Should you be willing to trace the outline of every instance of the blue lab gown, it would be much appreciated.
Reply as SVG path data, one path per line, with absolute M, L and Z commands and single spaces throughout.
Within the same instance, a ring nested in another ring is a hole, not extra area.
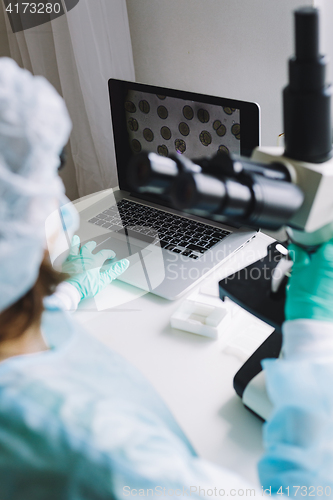
M 0 362 L 0 500 L 91 500 L 140 496 L 190 496 L 198 499 L 201 487 L 201 496 L 225 496 L 244 497 L 237 491 L 255 490 L 241 478 L 198 457 L 185 436 L 162 401 L 142 375 L 119 355 L 114 353 L 88 335 L 67 314 L 60 311 L 49 311 L 44 314 L 42 329 L 50 351 L 17 357 Z M 311 484 L 319 466 L 325 466 L 324 457 L 332 464 L 332 448 L 330 440 L 325 454 L 321 448 L 322 438 L 331 438 L 332 423 L 326 421 L 333 398 L 328 389 L 324 391 L 327 401 L 318 396 L 317 406 L 308 408 L 303 396 L 314 375 L 318 377 L 311 385 L 315 393 L 316 383 L 327 381 L 327 374 L 333 375 L 333 369 L 326 364 L 302 365 L 303 361 L 288 364 L 278 361 L 267 364 L 269 390 L 277 406 L 272 418 L 266 429 L 265 439 L 267 451 L 260 465 L 261 482 L 266 487 L 287 486 L 290 482 L 304 485 Z M 304 431 L 297 426 L 299 422 L 305 425 Z M 299 400 L 295 397 L 295 388 L 300 393 Z M 263 496 L 259 487 L 258 498 Z M 324 428 L 316 428 L 324 422 Z

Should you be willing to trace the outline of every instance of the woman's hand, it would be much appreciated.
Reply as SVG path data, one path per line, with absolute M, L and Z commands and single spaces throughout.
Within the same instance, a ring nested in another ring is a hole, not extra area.
M 320 246 L 318 250 L 313 254 L 309 254 L 303 249 L 293 244 L 289 249 L 291 257 L 294 262 L 292 269 L 292 273 L 288 284 L 285 311 L 286 320 L 303 319 L 312 319 L 324 321 L 333 321 L 333 240 L 330 241 Z
M 73 285 L 78 291 L 82 299 L 95 296 L 98 293 L 126 270 L 129 265 L 129 261 L 125 259 L 103 266 L 106 260 L 114 258 L 116 254 L 111 250 L 104 249 L 95 254 L 92 253 L 96 246 L 96 242 L 92 241 L 88 242 L 80 249 L 80 238 L 75 235 L 72 240 L 70 252 L 68 257 L 62 267 L 62 271 L 70 276 L 66 281 Z

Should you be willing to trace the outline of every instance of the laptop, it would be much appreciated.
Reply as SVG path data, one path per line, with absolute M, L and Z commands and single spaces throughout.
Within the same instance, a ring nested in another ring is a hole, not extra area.
M 176 300 L 257 235 L 255 230 L 221 223 L 205 218 L 180 212 L 174 209 L 167 198 L 153 193 L 135 193 L 131 190 L 127 175 L 127 166 L 132 156 L 144 150 L 154 152 L 161 156 L 177 154 L 190 158 L 210 157 L 220 150 L 249 157 L 254 147 L 259 145 L 260 128 L 259 107 L 256 103 L 240 101 L 114 79 L 109 79 L 109 89 L 113 135 L 109 139 L 114 141 L 119 186 L 80 213 L 81 223 L 79 234 L 82 242 L 92 240 L 97 242 L 96 252 L 106 248 L 116 251 L 115 261 L 126 257 L 130 262 L 130 267 L 118 279 L 169 300 Z

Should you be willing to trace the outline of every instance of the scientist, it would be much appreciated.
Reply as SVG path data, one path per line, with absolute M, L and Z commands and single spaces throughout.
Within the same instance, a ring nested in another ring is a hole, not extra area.
M 104 261 L 115 256 L 111 252 L 93 253 L 95 246 L 92 242 L 80 247 L 80 240 L 74 238 L 70 253 L 63 265 L 67 282 L 59 284 L 65 276 L 56 272 L 50 264 L 45 239 L 45 220 L 61 205 L 66 228 L 74 233 L 77 223 L 77 215 L 64 199 L 64 189 L 57 174 L 59 155 L 70 134 L 70 121 L 62 100 L 45 80 L 20 69 L 10 59 L 0 59 L 0 500 L 102 500 L 135 496 L 236 497 L 272 495 L 324 498 L 333 496 L 333 242 L 323 245 L 312 258 L 298 248 L 294 248 L 295 264 L 288 294 L 286 313 L 288 321 L 284 324 L 283 359 L 265 361 L 267 387 L 274 406 L 274 412 L 264 431 L 265 453 L 259 465 L 260 481 L 263 487 L 256 490 L 243 479 L 198 457 L 166 406 L 145 379 L 122 358 L 85 333 L 64 310 L 85 297 L 92 296 L 118 276 L 129 265 L 126 260 L 109 264 L 101 270 Z M 48 244 L 57 245 L 59 226 L 55 225 Z

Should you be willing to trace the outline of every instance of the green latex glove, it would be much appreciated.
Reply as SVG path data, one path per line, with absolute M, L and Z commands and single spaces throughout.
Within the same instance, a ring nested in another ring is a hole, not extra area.
M 291 245 L 289 249 L 293 262 L 292 272 L 287 289 L 287 296 L 285 310 L 285 315 L 287 320 L 302 319 L 312 319 L 324 321 L 333 321 L 333 240 L 330 241 L 320 246 L 318 250 L 313 254 L 309 255 L 306 251 L 295 245 Z
M 76 235 L 72 238 L 70 253 L 62 267 L 63 272 L 71 276 L 66 281 L 73 285 L 81 295 L 81 299 L 95 296 L 98 293 L 127 269 L 129 265 L 129 261 L 125 259 L 103 266 L 104 262 L 108 259 L 112 259 L 116 256 L 114 251 L 105 249 L 95 254 L 92 253 L 96 246 L 96 242 L 92 241 L 87 243 L 80 249 L 80 238 Z

